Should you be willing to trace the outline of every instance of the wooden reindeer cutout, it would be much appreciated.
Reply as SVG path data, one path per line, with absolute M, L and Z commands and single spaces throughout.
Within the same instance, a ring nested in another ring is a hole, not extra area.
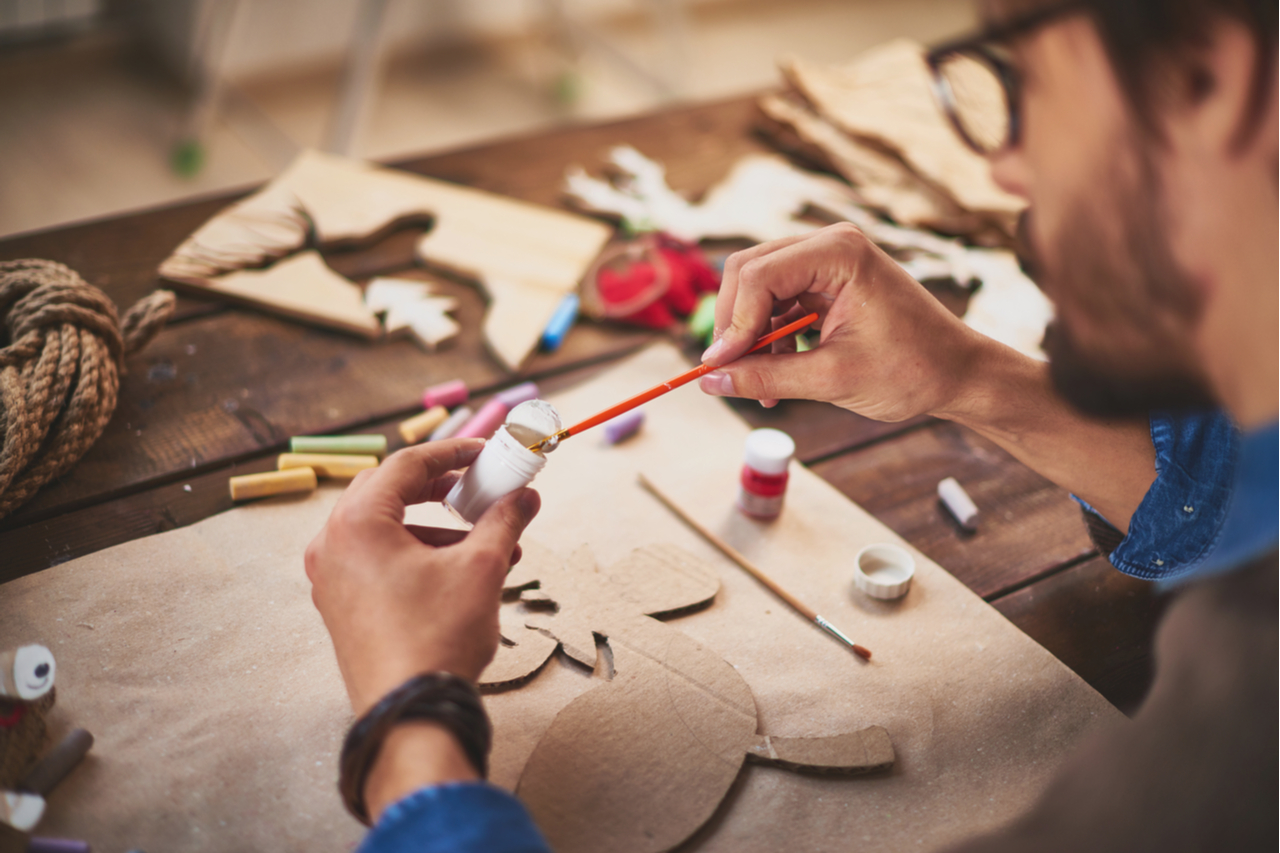
M 518 595 L 525 611 L 516 618 L 504 607 L 503 646 L 480 680 L 483 687 L 515 686 L 533 676 L 559 647 L 571 658 L 593 668 L 603 682 L 561 709 L 524 767 L 517 789 L 553 848 L 561 853 L 607 851 L 667 851 L 684 841 L 712 816 L 748 758 L 797 770 L 858 774 L 891 767 L 895 756 L 886 731 L 881 726 L 820 738 L 776 738 L 758 732 L 757 710 L 750 688 L 738 672 L 715 652 L 652 616 L 675 615 L 711 603 L 720 585 L 712 569 L 674 546 L 649 546 L 601 572 L 585 545 L 566 562 L 528 545 L 524 557 L 506 581 L 507 591 Z

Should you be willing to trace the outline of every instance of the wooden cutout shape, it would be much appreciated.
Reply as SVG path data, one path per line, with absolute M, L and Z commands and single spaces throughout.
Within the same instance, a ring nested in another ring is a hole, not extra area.
M 433 295 L 429 285 L 418 280 L 378 277 L 370 281 L 365 290 L 364 301 L 367 308 L 376 313 L 386 313 L 383 324 L 388 337 L 408 332 L 428 351 L 433 351 L 440 344 L 456 335 L 460 328 L 457 322 L 446 313 L 457 308 L 457 300 L 451 297 Z
M 561 853 L 656 853 L 676 847 L 713 816 L 747 759 L 808 772 L 863 773 L 892 767 L 894 754 L 887 732 L 880 726 L 819 738 L 778 738 L 759 733 L 756 703 L 743 677 L 716 653 L 652 616 L 678 614 L 710 603 L 720 587 L 713 570 L 673 545 L 649 546 L 601 572 L 585 545 L 564 562 L 535 546 L 526 545 L 524 558 L 507 579 L 506 589 L 533 607 L 520 631 L 510 614 L 502 619 L 504 643 L 481 679 L 482 686 L 513 685 L 533 676 L 559 647 L 574 659 L 592 668 L 603 682 L 563 707 L 539 742 L 522 772 L 517 790 L 553 849 Z
M 879 144 L 901 157 L 914 173 L 956 201 L 965 210 L 989 218 L 1008 234 L 1013 234 L 1017 216 L 1026 206 L 1025 201 L 1001 189 L 992 179 L 987 161 L 967 148 L 955 134 L 938 107 L 931 90 L 930 73 L 923 59 L 923 47 L 909 39 L 898 39 L 869 50 L 844 66 L 824 66 L 793 58 L 779 63 L 786 81 L 812 105 L 816 113 L 853 137 Z M 994 102 L 992 108 L 1003 109 L 1003 105 Z
M 328 267 L 316 251 L 303 251 L 264 269 L 231 272 L 208 279 L 206 289 L 225 299 L 244 304 L 269 306 L 278 313 L 374 339 L 382 335 L 382 326 L 375 314 L 364 305 L 360 288 Z
M 313 151 L 303 151 L 284 173 L 257 193 L 224 210 L 187 238 L 160 267 L 160 275 L 192 291 L 219 294 L 209 281 L 220 273 L 261 265 L 301 248 L 313 232 L 316 245 L 331 247 L 366 242 L 403 222 L 432 220 L 435 226 L 418 241 L 417 254 L 422 261 L 474 279 L 490 298 L 483 331 L 490 348 L 508 368 L 515 369 L 535 349 L 543 329 L 563 297 L 572 291 L 613 231 L 607 225 L 576 215 L 425 177 Z M 272 311 L 280 308 L 265 299 L 257 304 Z

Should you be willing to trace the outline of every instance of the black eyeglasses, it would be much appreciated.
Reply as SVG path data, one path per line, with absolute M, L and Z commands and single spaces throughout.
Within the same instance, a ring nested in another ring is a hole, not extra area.
M 1021 77 L 1011 59 L 1010 43 L 1017 37 L 1024 36 L 1064 15 L 1083 10 L 1088 4 L 1082 0 L 1073 0 L 1026 13 L 987 27 L 977 33 L 948 41 L 927 51 L 925 60 L 930 70 L 932 89 L 940 107 L 962 140 L 980 156 L 989 156 L 1019 143 L 1021 130 L 1020 94 Z

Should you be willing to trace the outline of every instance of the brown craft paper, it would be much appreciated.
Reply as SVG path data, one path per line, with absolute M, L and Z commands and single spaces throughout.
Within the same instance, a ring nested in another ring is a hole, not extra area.
M 668 619 L 670 627 L 719 655 L 750 686 L 761 732 L 784 741 L 885 727 L 897 756 L 891 772 L 851 777 L 807 775 L 749 762 L 709 823 L 695 835 L 690 849 L 717 851 L 930 849 L 1005 822 L 1031 803 L 1082 736 L 1104 724 L 1124 725 L 1122 716 L 1091 688 L 931 561 L 912 549 L 918 569 L 911 591 L 898 602 L 876 602 L 852 591 L 852 556 L 866 543 L 902 541 L 820 479 L 794 466 L 784 511 L 772 525 L 751 521 L 733 510 L 745 425 L 721 403 L 686 387 L 648 404 L 646 426 L 624 445 L 610 446 L 590 431 L 561 445 L 537 480 L 545 506 L 524 537 L 566 559 L 586 543 L 601 567 L 622 561 L 638 547 L 669 542 L 714 567 L 721 587 L 707 608 Z M 340 492 L 327 485 L 308 497 L 271 499 L 65 564 L 0 587 L 0 647 L 42 641 L 58 658 L 60 701 L 51 715 L 57 737 L 78 724 L 98 739 L 85 764 L 53 793 L 40 833 L 90 839 L 98 851 L 343 850 L 360 838 L 361 828 L 342 811 L 335 787 L 337 753 L 350 713 L 329 642 L 311 602 L 300 556 Z M 557 653 L 531 679 L 485 698 L 496 727 L 492 779 L 511 789 L 559 711 L 600 682 L 590 669 Z M 682 506 L 875 655 L 865 664 L 814 625 L 803 620 L 693 533 L 634 483 L 641 470 Z M 581 387 L 551 399 L 570 423 L 688 368 L 673 348 L 656 346 Z M 631 719 L 599 718 L 605 732 L 628 738 Z M 415 522 L 449 518 L 438 506 L 411 510 Z M 515 602 L 502 613 L 506 631 L 521 626 Z M 645 779 L 650 767 L 615 768 Z

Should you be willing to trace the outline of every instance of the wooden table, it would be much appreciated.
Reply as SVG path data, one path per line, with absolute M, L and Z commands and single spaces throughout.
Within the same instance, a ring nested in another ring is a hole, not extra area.
M 508 375 L 482 348 L 478 328 L 483 306 L 476 292 L 456 282 L 444 284 L 461 300 L 458 315 L 464 330 L 453 346 L 430 356 L 408 341 L 370 343 L 216 303 L 181 298 L 175 318 L 145 350 L 130 359 L 117 412 L 100 440 L 74 469 L 0 524 L 0 583 L 115 544 L 198 521 L 229 508 L 227 476 L 271 469 L 291 434 L 382 431 L 399 447 L 395 423 L 415 412 L 422 387 L 461 376 L 480 396 L 530 378 L 550 389 L 573 381 L 653 340 L 655 332 L 581 322 L 556 354 L 538 354 L 520 376 Z M 1163 603 L 1146 583 L 1119 574 L 1091 546 L 1077 509 L 1066 494 L 969 429 L 923 418 L 900 424 L 880 424 L 825 404 L 790 400 L 771 410 L 738 400 L 734 407 L 753 425 L 783 428 L 797 440 L 799 459 L 955 575 L 1122 709 L 1131 712 L 1149 687 L 1151 634 Z M 673 187 L 697 195 L 719 180 L 740 155 L 770 149 L 759 137 L 753 99 L 682 108 L 607 125 L 563 129 L 396 164 L 416 172 L 536 202 L 558 206 L 565 168 L 576 163 L 598 171 L 610 146 L 626 143 L 665 163 Z M 39 257 L 65 262 L 125 307 L 159 285 L 155 272 L 162 259 L 190 232 L 239 194 L 233 194 L 1 240 L 0 259 Z M 353 279 L 410 268 L 413 232 L 404 232 L 358 252 L 330 253 L 328 263 Z M 983 510 L 982 525 L 976 534 L 962 533 L 936 501 L 936 483 L 945 476 L 957 476 Z M 943 292 L 943 300 L 960 310 L 964 297 Z

